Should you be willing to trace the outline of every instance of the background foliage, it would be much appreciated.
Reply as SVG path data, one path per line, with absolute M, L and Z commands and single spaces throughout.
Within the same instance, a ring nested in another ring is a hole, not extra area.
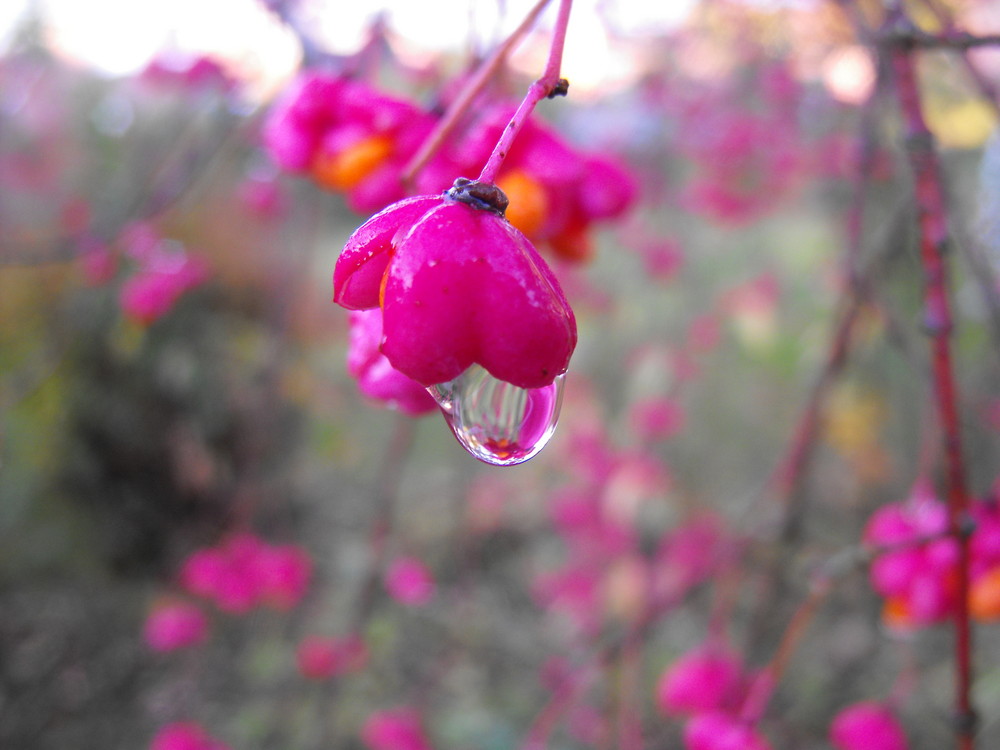
M 577 314 L 581 338 L 568 378 L 561 425 L 548 449 L 522 467 L 498 470 L 466 456 L 437 415 L 413 420 L 363 398 L 345 371 L 346 313 L 329 302 L 329 274 L 346 237 L 365 218 L 306 178 L 277 172 L 260 143 L 260 128 L 274 97 L 252 98 L 225 66 L 200 79 L 189 66 L 111 78 L 68 61 L 46 43 L 46 17 L 29 17 L 0 58 L 0 375 L 3 411 L 0 464 L 0 747 L 145 748 L 165 723 L 195 719 L 233 748 L 360 747 L 363 724 L 374 712 L 406 706 L 418 711 L 433 748 L 453 748 L 678 746 L 682 722 L 657 706 L 656 685 L 665 668 L 711 633 L 725 633 L 753 670 L 769 664 L 818 579 L 849 556 L 802 630 L 761 725 L 775 748 L 824 748 L 831 716 L 851 701 L 891 697 L 915 749 L 951 743 L 953 644 L 947 625 L 894 628 L 866 579 L 861 532 L 875 508 L 905 499 L 920 481 L 941 487 L 940 437 L 930 383 L 911 178 L 891 87 L 838 4 L 705 2 L 672 30 L 615 40 L 643 61 L 630 85 L 542 105 L 538 114 L 576 148 L 618 153 L 638 176 L 639 198 L 627 217 L 597 226 L 591 263 L 551 259 Z M 941 154 L 953 222 L 954 349 L 969 488 L 976 498 L 995 494 L 1000 450 L 1000 301 L 997 284 L 995 101 L 985 98 L 1000 76 L 994 49 L 972 55 L 979 84 L 953 49 L 921 53 L 922 100 Z M 238 613 L 198 599 L 209 621 L 207 641 L 165 654 L 150 647 L 143 624 L 163 601 L 194 600 L 180 574 L 192 554 L 244 532 L 308 556 L 308 585 L 286 606 L 260 605 Z M 156 320 L 138 320 L 122 307 L 122 290 L 136 270 L 137 230 L 207 264 L 208 274 Z M 406 58 L 404 41 L 377 27 L 363 54 L 369 83 L 428 106 L 472 64 L 468 53 Z M 369 656 L 361 669 L 318 681 L 302 676 L 295 652 L 306 636 L 361 635 Z M 974 694 L 983 748 L 1000 738 L 996 625 L 977 623 Z M 930 34 L 946 29 L 934 9 L 978 34 L 997 30 L 989 2 L 914 2 L 907 11 Z M 422 560 L 434 580 L 429 600 L 412 603 L 381 584 L 391 560 Z M 810 458 L 789 480 L 779 470 L 794 449 L 796 428 L 815 397 L 818 411 Z M 832 341 L 853 294 L 848 269 L 866 286 L 843 362 L 830 363 Z M 96 247 L 110 247 L 117 264 L 108 275 L 88 264 Z M 518 97 L 529 80 L 507 69 L 496 88 Z M 284 4 L 267 2 L 275 25 L 295 18 Z M 861 3 L 860 12 L 875 20 L 878 5 Z

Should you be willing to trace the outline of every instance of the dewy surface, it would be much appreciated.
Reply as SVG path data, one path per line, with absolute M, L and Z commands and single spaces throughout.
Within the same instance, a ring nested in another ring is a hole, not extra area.
M 364 223 L 349 240 L 334 272 L 334 300 L 346 307 L 360 310 L 381 304 L 384 314 L 383 352 L 396 369 L 427 386 L 454 380 L 473 364 L 479 364 L 497 378 L 522 388 L 541 388 L 566 371 L 577 338 L 575 318 L 556 279 L 524 235 L 498 215 L 438 196 L 403 200 Z

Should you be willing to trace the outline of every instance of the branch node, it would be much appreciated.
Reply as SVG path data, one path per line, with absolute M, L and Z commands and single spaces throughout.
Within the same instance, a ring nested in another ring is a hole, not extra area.
M 976 519 L 969 513 L 963 513 L 957 518 L 956 529 L 956 533 L 961 537 L 966 538 L 970 538 L 975 531 L 978 525 Z
M 951 724 L 955 732 L 960 736 L 971 736 L 975 733 L 978 722 L 978 713 L 972 708 L 962 711 L 955 711 L 951 717 Z
M 935 148 L 935 140 L 933 134 L 927 129 L 921 129 L 921 130 L 907 134 L 905 138 L 905 148 L 913 154 L 923 156 L 932 153 Z
M 928 309 L 924 314 L 921 323 L 921 329 L 927 335 L 933 338 L 950 336 L 952 329 L 952 325 L 947 316 L 936 310 Z

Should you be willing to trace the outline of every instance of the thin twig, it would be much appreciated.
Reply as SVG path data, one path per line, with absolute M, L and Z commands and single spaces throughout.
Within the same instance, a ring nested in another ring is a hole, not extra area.
M 907 153 L 914 179 L 914 193 L 918 211 L 921 259 L 925 278 L 924 303 L 924 324 L 931 338 L 933 387 L 942 435 L 950 530 L 959 548 L 956 576 L 956 603 L 954 616 L 956 677 L 956 713 L 955 730 L 960 750 L 971 750 L 974 745 L 975 714 L 971 697 L 972 669 L 972 638 L 968 600 L 969 584 L 969 538 L 966 521 L 969 504 L 962 447 L 957 388 L 955 383 L 950 345 L 953 323 L 949 294 L 948 271 L 945 256 L 950 241 L 947 210 L 939 161 L 933 137 L 924 118 L 911 45 L 900 42 L 887 50 L 895 77 L 896 91 L 905 126 Z M 889 20 L 897 27 L 909 20 L 901 13 Z
M 536 106 L 542 99 L 567 94 L 568 81 L 559 77 L 572 0 L 560 0 L 557 17 L 547 63 L 542 76 L 530 86 L 525 97 L 508 123 L 480 175 L 477 181 L 490 184 L 494 182 L 503 162 L 521 129 L 527 121 Z

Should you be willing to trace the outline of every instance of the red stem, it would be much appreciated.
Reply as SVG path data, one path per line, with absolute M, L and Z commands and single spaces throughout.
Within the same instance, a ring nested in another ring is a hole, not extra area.
M 787 503 L 791 503 L 791 497 L 802 479 L 815 447 L 816 437 L 820 429 L 822 411 L 826 394 L 845 364 L 855 324 L 861 311 L 862 303 L 860 295 L 852 289 L 846 297 L 830 346 L 825 364 L 812 388 L 805 408 L 796 427 L 787 456 L 772 478 L 772 482 L 778 494 Z
M 956 675 L 956 733 L 960 750 L 971 750 L 974 745 L 974 713 L 971 700 L 972 666 L 972 637 L 968 604 L 969 576 L 969 541 L 966 524 L 969 502 L 962 451 L 957 391 L 954 378 L 950 347 L 950 336 L 953 326 L 948 290 L 948 270 L 943 257 L 949 241 L 946 205 L 939 162 L 932 137 L 923 116 L 912 50 L 908 45 L 897 45 L 890 49 L 890 59 L 906 131 L 908 156 L 915 182 L 915 197 L 918 214 L 921 258 L 925 276 L 924 321 L 931 338 L 933 384 L 936 408 L 942 432 L 950 532 L 957 541 L 959 549 L 954 620 Z
M 642 750 L 643 746 L 642 724 L 640 716 L 638 699 L 642 645 L 641 639 L 637 637 L 630 637 L 623 643 L 619 663 L 619 692 L 617 738 L 619 750 Z
M 868 185 L 875 160 L 875 112 L 876 90 L 865 104 L 862 114 L 860 133 L 857 145 L 857 165 L 852 182 L 852 201 L 846 217 L 846 248 L 843 273 L 845 284 L 839 304 L 839 312 L 823 368 L 812 385 L 807 402 L 794 431 L 787 454 L 770 479 L 770 484 L 785 506 L 781 534 L 783 539 L 791 541 L 803 519 L 799 491 L 814 453 L 821 426 L 827 394 L 838 378 L 846 363 L 851 347 L 854 331 L 865 303 L 871 301 L 871 283 L 864 273 L 860 260 L 863 242 L 863 224 Z
M 982 73 L 969 56 L 967 49 L 960 49 L 960 60 L 967 73 L 978 89 L 981 97 L 1000 115 L 1000 104 L 997 89 L 989 79 Z M 937 0 L 924 0 L 924 4 L 935 17 L 940 25 L 948 32 L 955 32 L 954 22 L 948 10 Z
M 768 664 L 755 679 L 741 708 L 740 718 L 751 725 L 760 721 L 790 659 L 816 613 L 819 606 L 830 590 L 830 581 L 824 577 L 814 584 L 807 597 L 797 608 L 785 630 L 774 656 Z
M 599 670 L 608 671 L 616 654 L 627 652 L 630 643 L 637 649 L 647 634 L 662 618 L 665 613 L 677 605 L 688 591 L 687 587 L 682 587 L 661 593 L 655 597 L 647 597 L 644 607 L 628 632 L 599 647 L 577 674 L 559 685 L 548 702 L 539 712 L 528 731 L 527 735 L 519 750 L 541 750 L 546 747 L 547 739 L 564 715 L 573 705 L 574 698 L 590 685 Z M 641 725 L 637 729 L 641 743 Z
M 477 181 L 491 184 L 495 181 L 497 174 L 515 139 L 537 104 L 541 99 L 552 96 L 559 91 L 561 64 L 572 0 L 560 0 L 557 17 L 547 63 L 542 77 L 531 84 L 524 99 L 518 107 L 502 134 L 480 175 Z
M 555 729 L 563 714 L 571 707 L 576 696 L 588 687 L 593 677 L 592 667 L 583 666 L 578 674 L 568 676 L 556 687 L 552 696 L 539 712 L 528 731 L 527 736 L 520 746 L 520 750 L 543 750 L 547 745 L 549 736 Z

